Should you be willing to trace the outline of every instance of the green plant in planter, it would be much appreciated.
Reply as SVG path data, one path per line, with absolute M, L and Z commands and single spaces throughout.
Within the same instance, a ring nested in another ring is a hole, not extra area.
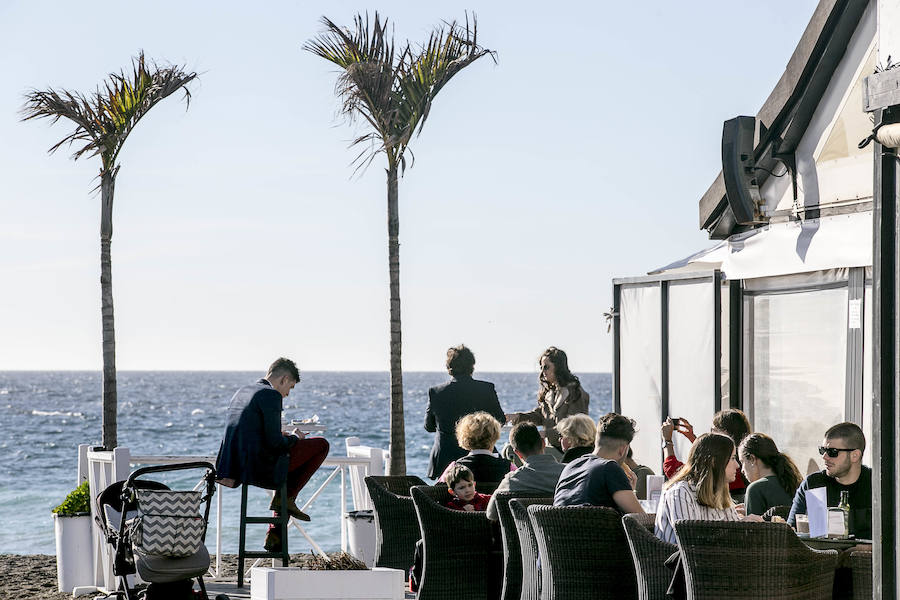
M 90 493 L 88 481 L 84 482 L 67 495 L 67 496 L 61 504 L 51 511 L 59 516 L 77 516 L 89 514 L 90 510 Z

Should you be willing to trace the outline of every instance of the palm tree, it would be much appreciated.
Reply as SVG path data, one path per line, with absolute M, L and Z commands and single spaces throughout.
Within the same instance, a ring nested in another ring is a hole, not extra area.
M 132 60 L 132 73 L 111 73 L 103 84 L 92 94 L 50 89 L 43 91 L 33 90 L 27 93 L 21 113 L 23 121 L 38 118 L 49 118 L 53 124 L 65 117 L 75 123 L 75 130 L 49 149 L 50 154 L 63 146 L 84 143 L 73 153 L 72 158 L 100 156 L 99 188 L 101 193 L 101 299 L 103 376 L 102 391 L 102 445 L 107 450 L 117 447 L 117 400 L 115 354 L 115 336 L 111 268 L 112 211 L 116 177 L 120 166 L 116 161 L 125 141 L 138 122 L 157 103 L 180 89 L 188 106 L 190 101 L 190 93 L 186 85 L 198 76 L 195 72 L 188 73 L 178 66 L 160 66 L 153 62 L 147 63 L 142 52 Z
M 340 27 L 327 18 L 322 19 L 325 31 L 304 45 L 305 49 L 343 68 L 336 85 L 336 93 L 342 102 L 342 114 L 351 122 L 360 115 L 371 129 L 351 143 L 367 146 L 356 159 L 357 169 L 364 168 L 381 152 L 387 157 L 388 247 L 390 303 L 390 474 L 406 474 L 401 359 L 401 327 L 399 281 L 398 169 L 401 176 L 406 167 L 405 153 L 414 133 L 420 134 L 436 95 L 455 74 L 483 56 L 490 55 L 496 60 L 495 53 L 477 45 L 477 21 L 460 26 L 455 21 L 435 28 L 422 48 L 413 50 L 408 42 L 398 47 L 387 31 L 388 20 L 382 21 L 376 11 L 373 25 L 359 13 L 354 20 L 355 30 Z

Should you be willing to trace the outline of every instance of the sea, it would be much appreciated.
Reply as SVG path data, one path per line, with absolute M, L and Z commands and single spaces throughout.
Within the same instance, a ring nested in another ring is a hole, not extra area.
M 77 484 L 77 449 L 80 444 L 101 445 L 101 376 L 99 372 L 52 371 L 0 372 L 0 554 L 55 554 L 55 538 L 51 512 Z M 215 455 L 221 441 L 227 404 L 236 389 L 261 377 L 257 372 L 118 372 L 118 443 L 133 455 Z M 385 372 L 303 372 L 301 381 L 284 402 L 285 419 L 318 418 L 334 455 L 345 455 L 345 437 L 357 436 L 363 445 L 387 449 L 389 444 L 389 374 Z M 404 372 L 404 389 L 407 472 L 424 478 L 433 435 L 423 429 L 428 389 L 449 379 L 445 372 Z M 311 519 L 304 529 L 326 552 L 341 550 L 340 477 L 334 478 L 309 508 Z M 536 405 L 537 373 L 476 373 L 476 378 L 493 382 L 505 412 L 527 411 Z M 222 550 L 226 553 L 237 553 L 240 491 L 217 487 L 223 495 Z M 579 374 L 583 387 L 591 394 L 590 413 L 595 420 L 612 409 L 611 376 L 607 373 Z M 184 472 L 159 478 L 175 489 L 191 489 L 196 473 Z M 301 493 L 297 504 L 302 505 L 332 471 L 323 467 Z M 265 514 L 268 499 L 260 489 L 251 495 L 252 512 Z M 297 531 L 291 531 L 291 551 L 308 552 L 310 546 Z M 214 499 L 206 545 L 214 547 L 217 526 Z M 247 534 L 262 543 L 264 528 Z M 348 510 L 352 508 L 347 484 Z

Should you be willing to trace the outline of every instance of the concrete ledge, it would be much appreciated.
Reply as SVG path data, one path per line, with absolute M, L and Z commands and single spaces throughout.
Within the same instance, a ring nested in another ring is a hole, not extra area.
M 292 567 L 256 567 L 251 570 L 251 600 L 258 600 L 404 600 L 404 574 L 402 570 L 376 567 L 370 570 L 326 571 L 315 571 Z

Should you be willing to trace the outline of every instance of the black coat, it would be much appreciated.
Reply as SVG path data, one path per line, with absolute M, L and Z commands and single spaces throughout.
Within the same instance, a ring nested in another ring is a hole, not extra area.
M 253 384 L 243 387 L 235 393 L 227 410 L 227 423 L 216 463 L 217 477 L 230 478 L 240 484 L 245 482 L 256 486 L 272 489 L 279 487 L 286 479 L 289 465 L 289 450 L 297 441 L 298 437 L 281 434 L 282 396 L 266 380 L 262 379 Z
M 494 483 L 499 484 L 502 479 L 511 472 L 511 465 L 510 461 L 500 457 L 484 454 L 468 454 L 456 460 L 456 464 L 468 467 L 472 471 L 476 484 L 489 483 Z
M 464 416 L 479 411 L 486 411 L 503 424 L 505 416 L 498 400 L 494 385 L 489 382 L 475 380 L 470 376 L 460 376 L 452 379 L 448 383 L 429 389 L 429 402 L 426 412 L 424 428 L 428 431 L 435 433 L 434 443 L 431 451 L 427 476 L 433 479 L 439 477 L 449 463 L 467 454 L 467 451 L 459 447 L 456 440 L 455 429 L 457 421 Z

